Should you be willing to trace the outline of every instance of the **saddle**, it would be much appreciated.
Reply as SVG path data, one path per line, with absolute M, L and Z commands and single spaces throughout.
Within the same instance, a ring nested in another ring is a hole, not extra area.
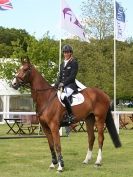
M 75 93 L 77 94 L 72 94 L 68 99 L 70 100 L 71 106 L 73 106 L 81 104 L 84 102 L 84 96 L 80 93 Z M 61 100 L 60 97 L 61 93 L 59 90 L 57 94 L 58 96 L 58 98 L 61 104 L 65 107 L 65 106 Z
M 82 83 L 77 80 L 75 80 L 76 84 L 78 88 L 78 93 L 73 93 L 69 98 L 71 105 L 72 106 L 78 105 L 83 103 L 84 101 L 84 96 L 79 92 L 85 89 L 86 88 L 88 88 L 82 84 Z M 61 100 L 60 97 L 61 94 L 60 89 L 57 93 L 58 98 L 61 104 L 65 107 L 65 106 Z

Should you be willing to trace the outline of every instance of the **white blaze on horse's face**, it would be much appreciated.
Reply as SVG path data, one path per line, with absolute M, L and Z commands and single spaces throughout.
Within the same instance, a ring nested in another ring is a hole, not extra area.
M 12 81 L 12 86 L 15 86 L 17 82 L 16 78 L 15 77 Z
M 25 75 L 25 71 L 27 68 L 28 67 L 21 66 L 18 71 L 15 75 L 15 77 L 12 82 L 12 85 L 14 89 L 18 89 L 20 86 L 20 82 L 18 81 L 23 81 L 23 79 Z
M 15 87 L 17 83 L 17 79 L 16 79 L 19 74 L 19 73 L 18 71 L 15 75 L 15 77 L 12 81 L 12 86 Z M 20 70 L 24 67 L 22 65 L 19 70 Z

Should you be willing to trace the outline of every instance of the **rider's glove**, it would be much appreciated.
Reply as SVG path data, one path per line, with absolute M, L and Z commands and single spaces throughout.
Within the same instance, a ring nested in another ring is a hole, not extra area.
M 65 86 L 64 85 L 61 81 L 61 83 L 59 83 L 58 88 L 59 89 Z

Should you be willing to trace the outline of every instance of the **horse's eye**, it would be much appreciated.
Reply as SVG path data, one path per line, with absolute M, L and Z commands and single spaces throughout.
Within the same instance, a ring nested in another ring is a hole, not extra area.
M 23 71 L 27 71 L 27 68 L 24 68 Z

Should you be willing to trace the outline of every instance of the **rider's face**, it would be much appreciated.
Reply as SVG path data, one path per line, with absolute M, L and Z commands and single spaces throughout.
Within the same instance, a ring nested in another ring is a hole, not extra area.
M 66 60 L 70 59 L 70 58 L 72 54 L 69 52 L 65 52 L 63 53 L 64 55 L 64 59 Z

